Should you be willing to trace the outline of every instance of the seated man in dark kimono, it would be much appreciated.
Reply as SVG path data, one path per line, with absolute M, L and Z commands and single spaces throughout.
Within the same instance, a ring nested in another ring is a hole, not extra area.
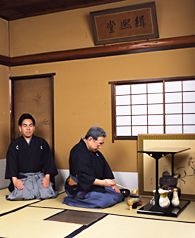
M 105 131 L 101 128 L 93 126 L 87 133 L 85 137 L 80 140 L 80 142 L 73 147 L 70 153 L 69 161 L 69 165 L 70 175 L 67 179 L 65 185 L 65 190 L 68 196 L 64 198 L 63 203 L 72 206 L 90 208 L 105 208 L 111 206 L 124 200 L 123 196 L 115 183 L 113 174 L 105 158 L 99 151 L 104 142 L 106 135 Z
M 39 137 L 33 135 L 35 128 L 35 121 L 33 117 L 29 114 L 23 114 L 18 121 L 19 127 L 20 132 L 22 132 L 22 136 L 11 142 L 8 149 L 6 159 L 6 166 L 5 179 L 10 179 L 9 191 L 12 192 L 7 198 L 9 200 L 38 199 L 43 199 L 52 198 L 57 196 L 57 192 L 54 192 L 52 185 L 50 181 L 50 177 L 57 175 L 58 172 L 49 146 L 47 142 L 43 139 Z

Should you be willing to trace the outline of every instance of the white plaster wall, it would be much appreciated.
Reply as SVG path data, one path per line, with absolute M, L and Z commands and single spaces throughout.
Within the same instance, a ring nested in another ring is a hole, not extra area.
M 118 184 L 123 186 L 131 190 L 134 189 L 138 189 L 138 173 L 136 172 L 113 172 L 115 178 L 115 182 Z M 120 188 L 123 188 L 118 186 L 120 190 Z
M 67 169 L 58 169 L 58 174 L 55 178 L 55 190 L 60 191 L 64 191 L 65 189 L 64 187 L 66 178 L 69 176 L 69 170 Z
M 11 180 L 8 180 L 4 179 L 5 173 L 6 159 L 1 159 L 0 162 L 0 189 L 7 188 L 9 184 L 9 181 Z
M 131 190 L 134 189 L 138 189 L 138 173 L 136 172 L 113 172 L 115 178 L 115 182 Z M 64 170 L 60 169 L 62 170 L 58 170 L 58 175 L 56 176 L 55 183 L 55 189 L 59 191 L 63 191 L 64 190 L 64 186 L 66 178 L 69 176 L 69 170 Z M 119 188 L 120 190 L 120 187 Z
M 120 185 L 121 185 L 131 190 L 134 189 L 138 189 L 138 173 L 134 172 L 135 173 L 129 172 L 113 172 L 115 178 L 115 182 Z M 66 178 L 69 176 L 69 171 L 68 169 L 62 170 L 63 169 L 59 170 L 58 169 L 58 174 L 55 179 L 55 189 L 59 191 L 64 191 L 64 186 Z M 9 184 L 9 180 L 4 179 L 5 173 L 5 171 L 6 159 L 1 159 L 0 162 L 0 189 L 7 188 Z

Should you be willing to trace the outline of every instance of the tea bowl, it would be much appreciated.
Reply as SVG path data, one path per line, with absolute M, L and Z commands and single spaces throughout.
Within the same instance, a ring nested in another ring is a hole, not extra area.
M 130 190 L 126 189 L 120 189 L 121 194 L 125 197 L 128 197 L 130 194 Z

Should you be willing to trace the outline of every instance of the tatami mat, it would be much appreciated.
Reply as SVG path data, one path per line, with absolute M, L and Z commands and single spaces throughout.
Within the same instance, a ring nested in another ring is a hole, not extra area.
M 29 238 L 33 237 L 42 238 L 70 238 L 74 237 L 83 238 L 93 237 L 110 238 L 132 236 L 148 238 L 159 237 L 157 238 L 171 237 L 175 237 L 179 238 L 188 237 L 188 238 L 195 237 L 195 202 L 191 202 L 187 207 L 177 218 L 171 217 L 156 216 L 140 214 L 137 214 L 137 209 L 129 210 L 129 206 L 127 204 L 127 199 L 119 204 L 105 209 L 88 209 L 68 206 L 62 203 L 63 199 L 66 194 L 65 192 L 60 193 L 58 197 L 54 199 L 22 201 L 6 201 L 5 196 L 9 194 L 8 189 L 0 190 L 0 237 L 13 238 Z M 81 213 L 88 214 L 84 217 L 91 216 L 93 219 L 84 223 L 82 215 L 79 217 Z M 142 198 L 143 205 L 148 202 L 150 198 Z M 61 221 L 59 222 L 58 214 L 62 214 Z M 57 217 L 57 221 L 50 219 L 53 217 Z M 78 219 L 80 224 L 76 224 L 75 219 Z M 70 223 L 69 218 L 73 219 Z M 95 216 L 100 214 L 100 217 Z
M 86 229 L 82 231 L 82 232 L 75 236 L 75 238 L 107 238 L 111 237 L 114 238 L 123 237 L 154 238 L 158 237 L 159 238 L 188 238 L 195 238 L 195 226 L 194 224 L 170 221 L 160 220 L 140 219 L 136 218 L 119 216 L 113 215 L 109 215 L 104 218 Z
M 0 217 L 0 237 L 17 238 L 36 238 L 34 237 L 41 238 L 62 238 L 67 236 L 74 231 L 81 227 L 82 225 L 67 223 L 44 220 L 44 219 L 53 215 L 59 212 L 61 210 L 55 209 L 42 208 L 34 207 L 27 207 L 22 209 L 4 216 Z
M 40 203 L 33 204 L 30 206 L 38 206 L 56 208 L 64 209 L 68 209 L 82 211 L 100 212 L 102 213 L 120 215 L 127 216 L 131 216 L 147 218 L 158 219 L 169 220 L 182 221 L 191 222 L 195 222 L 195 203 L 194 201 L 189 204 L 184 211 L 186 211 L 181 213 L 180 214 L 177 218 L 173 217 L 169 217 L 150 215 L 138 214 L 136 209 L 132 209 L 132 211 L 129 210 L 129 206 L 127 204 L 127 197 L 125 201 L 115 205 L 115 206 L 103 209 L 88 209 L 68 206 L 64 204 L 62 204 L 63 199 L 66 195 L 66 193 L 62 193 L 55 199 L 44 200 L 39 202 Z M 142 198 L 143 204 L 143 205 L 149 202 L 150 198 Z
M 10 201 L 6 200 L 6 195 L 9 195 L 10 193 L 8 189 L 4 189 L 0 190 L 0 216 L 5 213 L 15 210 L 27 205 L 36 203 L 37 202 L 41 200 L 36 200 L 20 201 Z

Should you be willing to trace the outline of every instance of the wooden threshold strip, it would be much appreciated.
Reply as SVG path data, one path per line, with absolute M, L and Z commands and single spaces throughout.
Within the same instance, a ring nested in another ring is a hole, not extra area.
M 62 61 L 84 59 L 100 57 L 104 57 L 118 55 L 136 53 L 155 51 L 164 50 L 177 49 L 184 48 L 195 47 L 195 35 L 189 35 L 191 36 L 173 37 L 175 38 L 158 39 L 146 41 L 133 42 L 120 44 L 109 45 L 78 49 L 62 51 L 50 52 L 31 55 L 12 57 L 11 58 L 3 56 L 0 56 L 0 64 L 10 66 L 14 66 L 34 64 Z

